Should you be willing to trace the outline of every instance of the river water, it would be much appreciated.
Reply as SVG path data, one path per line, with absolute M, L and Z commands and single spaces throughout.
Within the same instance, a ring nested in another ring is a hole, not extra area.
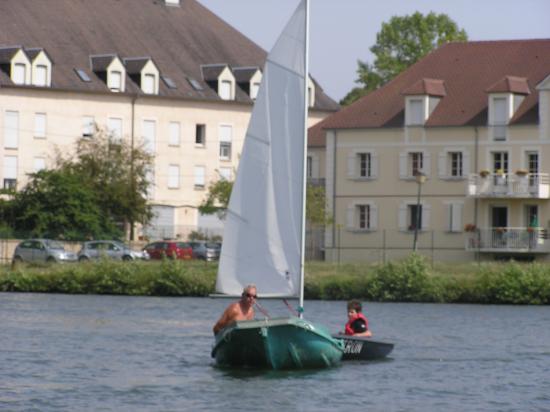
M 210 356 L 212 341 L 211 326 L 229 301 L 204 298 L 158 298 L 107 296 L 83 296 L 0 293 L 0 411 L 144 411 L 251 410 L 330 411 L 339 410 L 402 411 L 550 411 L 550 307 L 367 303 L 365 311 L 376 339 L 396 343 L 390 360 L 373 362 L 345 362 L 340 366 L 329 370 L 284 372 L 228 370 L 216 368 Z M 343 328 L 346 315 L 345 302 L 310 301 L 305 303 L 307 319 L 321 323 L 335 331 Z M 284 314 L 284 305 L 276 300 L 262 303 L 273 315 Z

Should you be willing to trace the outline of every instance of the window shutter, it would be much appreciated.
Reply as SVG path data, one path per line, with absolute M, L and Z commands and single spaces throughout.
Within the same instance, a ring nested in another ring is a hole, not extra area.
M 407 216 L 407 205 L 403 204 L 399 206 L 398 218 L 399 230 L 403 231 L 407 230 L 407 220 L 406 222 Z
M 468 177 L 470 173 L 470 159 L 469 152 L 465 151 L 463 152 L 462 153 L 463 169 L 463 173 L 464 177 Z
M 422 230 L 427 230 L 430 226 L 430 224 L 431 206 L 426 204 L 422 204 Z
M 347 218 L 346 225 L 347 229 L 351 230 L 354 229 L 355 213 L 355 207 L 354 205 L 350 205 L 347 209 Z
M 407 168 L 407 153 L 400 153 L 399 162 L 399 175 L 401 179 L 403 179 L 408 177 Z
M 431 154 L 428 152 L 423 152 L 423 165 L 422 172 L 428 177 L 430 176 L 431 172 Z
M 376 205 L 372 204 L 370 206 L 370 214 L 371 212 L 370 221 L 370 229 L 373 230 L 377 230 L 378 224 L 378 209 Z
M 460 232 L 462 228 L 462 207 L 463 205 L 459 203 L 455 203 L 450 205 L 452 208 L 452 224 L 451 231 L 454 232 Z
M 440 152 L 438 156 L 438 176 L 441 178 L 446 178 L 447 176 L 447 153 L 445 152 Z
M 10 111 L 6 111 L 4 117 L 4 148 L 18 148 L 19 126 L 19 112 Z
M 355 153 L 352 153 L 348 154 L 348 178 L 350 178 L 351 179 L 356 177 L 355 167 L 356 165 L 356 155 Z
M 371 153 L 371 177 L 374 178 L 378 178 L 379 171 L 378 170 L 379 166 L 378 155 L 377 153 Z

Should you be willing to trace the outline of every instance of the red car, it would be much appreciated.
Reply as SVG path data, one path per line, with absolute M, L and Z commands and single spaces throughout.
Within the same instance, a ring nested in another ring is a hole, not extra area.
M 188 242 L 170 241 L 160 241 L 152 243 L 145 246 L 144 250 L 148 253 L 151 259 L 160 259 L 165 258 L 185 260 L 192 259 L 193 255 L 193 251 L 191 246 Z

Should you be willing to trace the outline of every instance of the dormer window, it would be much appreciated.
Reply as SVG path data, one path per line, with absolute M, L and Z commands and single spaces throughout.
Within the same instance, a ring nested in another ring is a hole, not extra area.
M 141 89 L 144 94 L 158 94 L 160 73 L 156 65 L 150 57 L 140 57 L 138 58 L 130 58 L 124 59 L 126 70 L 129 76 Z
M 25 80 L 26 74 L 26 65 L 21 63 L 15 63 L 13 67 L 12 80 L 15 84 L 20 85 L 26 84 Z
M 231 82 L 226 80 L 222 81 L 221 80 L 220 87 L 219 95 L 222 99 L 226 100 L 230 100 L 231 98 Z
M 235 89 L 236 79 L 231 69 L 225 64 L 214 64 L 212 65 L 205 65 L 201 66 L 204 81 L 213 89 L 217 92 L 220 98 L 224 100 L 235 100 Z
M 41 48 L 32 48 L 30 49 L 24 49 L 32 62 L 31 65 L 31 81 L 32 85 L 40 87 L 51 87 L 51 72 L 53 63 L 51 59 L 45 50 Z
M 113 92 L 119 92 L 121 91 L 122 83 L 122 76 L 120 71 L 111 71 L 108 78 L 109 84 L 109 89 Z
M 19 85 L 27 85 L 31 83 L 30 78 L 31 80 L 31 62 L 27 53 L 21 46 L 15 46 L 9 47 L 0 48 L 0 69 L 6 73 L 14 84 Z
M 444 81 L 436 79 L 423 78 L 402 91 L 402 94 L 405 95 L 405 126 L 423 126 L 429 118 L 441 99 L 446 95 L 446 91 Z
M 125 92 L 125 82 L 126 70 L 121 60 L 115 55 L 96 55 L 90 57 L 92 70 L 100 79 L 104 81 L 109 90 L 113 92 Z
M 234 67 L 233 72 L 235 79 L 239 87 L 253 100 L 257 98 L 262 78 L 262 73 L 258 66 L 253 66 L 251 67 Z
M 490 87 L 485 91 L 489 94 L 488 123 L 491 133 L 495 141 L 502 141 L 507 139 L 507 126 L 524 99 L 530 92 L 527 79 L 514 76 L 505 76 Z
M 310 76 L 308 76 L 308 106 L 312 108 L 315 104 L 315 99 L 316 89 L 315 84 L 312 80 Z
M 254 100 L 257 98 L 260 86 L 260 83 L 256 82 L 252 84 L 252 85 L 250 93 L 250 97 Z

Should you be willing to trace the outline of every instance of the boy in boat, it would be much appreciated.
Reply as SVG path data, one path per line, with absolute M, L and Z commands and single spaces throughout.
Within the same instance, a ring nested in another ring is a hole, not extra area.
M 372 334 L 368 327 L 368 319 L 363 315 L 362 310 L 362 305 L 360 301 L 356 300 L 352 300 L 347 303 L 348 317 L 348 321 L 345 327 L 345 335 L 362 336 L 371 338 Z
M 229 305 L 215 325 L 214 324 L 213 331 L 216 334 L 231 323 L 240 320 L 253 320 L 255 315 L 254 306 L 257 296 L 257 290 L 255 285 L 251 284 L 244 288 L 240 300 Z

